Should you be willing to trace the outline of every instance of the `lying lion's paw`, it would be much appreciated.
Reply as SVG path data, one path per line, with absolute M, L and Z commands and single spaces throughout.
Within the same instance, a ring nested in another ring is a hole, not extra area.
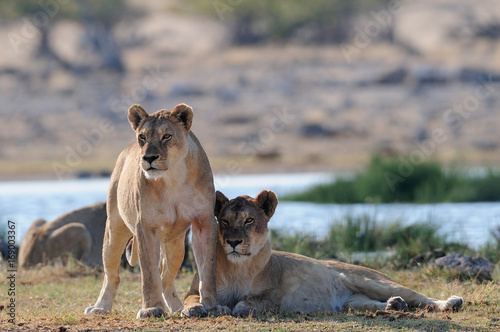
M 463 298 L 455 295 L 452 296 L 446 300 L 445 307 L 444 306 L 443 310 L 450 310 L 454 312 L 458 312 L 461 308 L 463 304 Z
M 408 310 L 408 306 L 406 302 L 402 297 L 398 296 L 395 296 L 388 299 L 387 304 L 385 309 L 386 311 L 390 310 L 395 311 L 406 311 Z
M 110 312 L 102 308 L 99 308 L 94 306 L 90 306 L 85 309 L 84 314 L 89 315 L 106 315 L 110 313 Z
M 240 301 L 240 302 L 236 304 L 232 311 L 232 315 L 238 317 L 245 317 L 249 316 L 252 312 L 253 311 L 252 308 L 247 305 L 244 301 Z
M 208 315 L 211 316 L 230 315 L 231 315 L 231 309 L 229 308 L 230 307 L 217 305 L 208 311 Z
M 184 307 L 181 312 L 181 316 L 184 317 L 202 317 L 207 316 L 207 312 L 203 304 L 199 303 L 195 303 L 193 304 L 188 306 L 184 306 Z
M 152 308 L 142 309 L 138 311 L 136 318 L 138 319 L 142 319 L 151 317 L 155 317 L 160 318 L 158 317 L 166 316 L 166 313 L 164 309 L 156 307 L 150 307 Z

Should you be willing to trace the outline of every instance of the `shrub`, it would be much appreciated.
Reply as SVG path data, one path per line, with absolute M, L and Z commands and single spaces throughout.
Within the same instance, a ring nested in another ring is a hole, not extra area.
M 275 230 L 270 230 L 270 239 L 273 249 L 281 251 L 297 253 L 303 255 L 319 259 L 330 259 L 336 257 L 337 248 L 334 243 L 326 240 L 320 240 L 311 234 L 303 234 L 297 233 L 292 235 L 288 234 L 284 234 Z
M 440 234 L 440 227 L 430 221 L 404 225 L 400 220 L 387 224 L 377 222 L 375 217 L 367 215 L 356 217 L 347 214 L 345 217 L 332 223 L 326 238 L 319 238 L 311 234 L 297 233 L 292 235 L 279 232 L 271 229 L 270 239 L 274 250 L 292 252 L 319 259 L 338 258 L 351 256 L 355 253 L 382 252 L 394 252 L 393 255 L 386 256 L 385 263 L 391 263 L 394 267 L 401 268 L 408 266 L 410 259 L 420 254 L 442 248 L 445 252 L 456 252 L 469 255 L 480 254 L 494 262 L 499 261 L 500 237 L 500 227 L 493 232 L 496 240 L 489 243 L 477 251 L 472 250 L 468 246 L 447 240 L 447 236 Z
M 233 1 L 216 1 L 192 0 L 192 4 L 195 11 L 214 16 L 229 23 L 232 36 L 233 44 L 250 44 L 265 41 L 285 41 L 298 38 L 308 42 L 319 43 L 341 42 L 347 39 L 352 30 L 352 20 L 357 14 L 384 7 L 388 0 L 353 0 L 349 1 L 337 0 L 311 0 L 306 2 L 299 0 L 289 0 L 285 1 L 273 0 Z
M 417 203 L 499 201 L 500 197 L 500 175 L 490 170 L 485 177 L 473 177 L 456 169 L 446 170 L 435 161 L 426 161 L 412 167 L 410 174 L 405 177 L 401 175 L 404 164 L 402 157 L 383 158 L 379 156 L 374 156 L 366 170 L 349 177 L 341 177 L 331 183 L 317 185 L 303 192 L 291 194 L 281 198 L 282 200 L 309 201 L 320 203 L 343 203 L 380 202 L 388 203 L 397 202 L 413 202 Z

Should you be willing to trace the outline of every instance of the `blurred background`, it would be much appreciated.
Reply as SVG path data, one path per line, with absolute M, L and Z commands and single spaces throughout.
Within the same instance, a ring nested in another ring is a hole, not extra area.
M 306 5 L 301 1 L 193 0 L 189 1 L 89 0 L 68 1 L 62 0 L 16 1 L 0 0 L 2 51 L 0 55 L 0 121 L 4 124 L 0 136 L 0 175 L 2 180 L 42 178 L 67 179 L 80 175 L 110 173 L 119 152 L 135 137 L 126 119 L 127 108 L 134 103 L 141 103 L 150 113 L 162 108 L 169 109 L 184 101 L 195 109 L 193 130 L 201 140 L 216 172 L 351 171 L 365 167 L 375 150 L 386 154 L 409 153 L 415 149 L 446 164 L 455 163 L 471 166 L 494 166 L 500 159 L 499 111 L 500 69 L 500 7 L 490 0 L 382 1 L 313 0 Z
M 0 1 L 0 95 L 0 171 L 1 217 L 21 221 L 21 236 L 34 218 L 43 217 L 49 220 L 62 213 L 106 198 L 108 177 L 121 150 L 136 138 L 125 116 L 130 105 L 138 102 L 150 113 L 160 109 L 171 109 L 181 102 L 194 107 L 193 129 L 205 148 L 216 176 L 216 186 L 229 196 L 258 193 L 262 188 L 275 189 L 283 199 L 329 203 L 367 203 L 371 204 L 322 206 L 283 202 L 275 217 L 277 226 L 292 223 L 297 230 L 314 222 L 325 225 L 334 219 L 343 220 L 347 213 L 357 222 L 353 235 L 363 242 L 362 234 L 371 231 L 358 216 L 370 215 L 375 222 L 432 220 L 447 225 L 442 233 L 454 233 L 456 238 L 478 248 L 494 233 L 498 260 L 500 247 L 500 230 L 490 231 L 500 223 L 500 208 L 494 203 L 476 205 L 432 204 L 438 202 L 499 201 L 500 125 L 500 8 L 495 0 L 422 0 L 418 1 L 352 0 L 271 1 L 267 0 L 149 0 L 80 0 Z M 333 187 L 324 187 L 307 196 L 284 196 L 330 180 L 339 174 L 349 174 Z M 104 177 L 102 182 L 69 182 L 63 186 L 60 180 Z M 432 203 L 428 205 L 377 205 L 396 202 Z M 24 185 L 12 180 L 47 180 Z M 473 191 L 465 178 L 479 179 Z M 415 252 L 429 249 L 423 233 L 423 244 Z M 298 174 L 288 177 L 268 175 L 277 173 Z M 449 169 L 458 169 L 464 173 L 450 175 Z

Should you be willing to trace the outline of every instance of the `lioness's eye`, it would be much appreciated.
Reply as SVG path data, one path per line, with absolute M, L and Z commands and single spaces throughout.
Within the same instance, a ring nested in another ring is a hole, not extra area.
M 144 134 L 140 134 L 139 136 L 138 134 L 138 138 L 141 140 L 146 140 L 146 136 Z
M 249 225 L 253 223 L 254 222 L 254 218 L 247 218 L 245 221 L 245 225 Z
M 170 140 L 172 137 L 172 135 L 170 134 L 165 134 L 162 138 L 162 140 Z
M 221 225 L 225 227 L 226 227 L 230 224 L 229 223 L 227 220 L 223 219 L 221 220 L 220 221 Z

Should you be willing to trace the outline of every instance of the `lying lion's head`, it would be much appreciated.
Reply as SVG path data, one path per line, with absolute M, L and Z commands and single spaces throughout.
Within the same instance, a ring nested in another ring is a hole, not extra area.
M 128 119 L 137 136 L 138 143 L 141 150 L 141 166 L 147 178 L 152 179 L 157 179 L 163 175 L 166 170 L 184 158 L 187 153 L 187 140 L 193 117 L 193 111 L 190 106 L 183 104 L 179 104 L 170 112 L 166 110 L 160 110 L 150 115 L 139 105 L 132 105 L 128 111 Z
M 275 211 L 278 201 L 276 194 L 271 191 L 263 190 L 254 198 L 246 196 L 240 196 L 230 200 L 218 190 L 216 194 L 215 214 L 219 224 L 219 241 L 223 248 L 229 260 L 233 262 L 242 262 L 252 255 L 256 255 L 260 251 L 267 241 L 268 233 L 267 223 L 273 215 Z

